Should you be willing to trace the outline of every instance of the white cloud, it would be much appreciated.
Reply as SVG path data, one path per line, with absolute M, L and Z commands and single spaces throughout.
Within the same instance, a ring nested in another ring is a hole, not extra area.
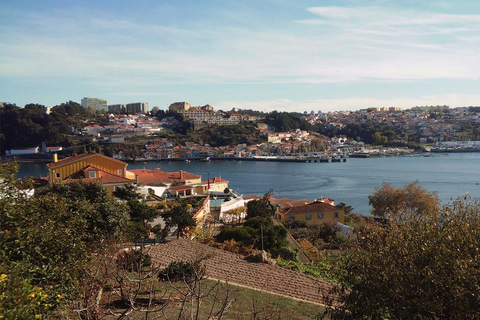
M 259 24 L 245 25 L 216 25 L 210 21 L 199 20 L 194 22 L 163 25 L 161 20 L 136 20 L 127 16 L 118 16 L 113 13 L 81 9 L 20 14 L 12 17 L 25 24 L 2 25 L 2 49 L 0 53 L 1 78 L 27 78 L 42 82 L 44 76 L 53 79 L 81 78 L 84 85 L 119 96 L 146 94 L 166 85 L 187 88 L 191 85 L 214 84 L 233 87 L 244 84 L 292 85 L 323 84 L 329 83 L 355 85 L 370 85 L 371 96 L 376 96 L 376 85 L 385 82 L 398 82 L 424 80 L 451 80 L 480 79 L 480 15 L 445 14 L 396 8 L 376 7 L 314 7 L 306 9 L 312 18 L 303 20 L 286 20 L 281 24 L 269 25 L 267 17 Z M 264 101 L 265 108 L 287 109 L 290 105 L 303 106 L 288 100 Z M 342 102 L 354 103 L 350 100 L 322 101 L 330 107 L 339 102 L 339 107 L 349 107 Z M 239 12 L 237 23 L 243 17 Z
M 357 97 L 333 99 L 318 99 L 302 102 L 287 99 L 248 101 L 225 101 L 217 103 L 213 106 L 217 109 L 230 110 L 234 107 L 238 109 L 249 109 L 269 112 L 275 110 L 289 112 L 295 111 L 299 112 L 308 111 L 324 111 L 357 110 L 370 107 L 396 107 L 406 109 L 417 106 L 434 105 L 448 105 L 451 107 L 476 106 L 480 105 L 480 94 L 475 95 L 455 94 L 441 94 L 439 95 L 428 95 L 417 98 L 397 98 L 381 99 Z

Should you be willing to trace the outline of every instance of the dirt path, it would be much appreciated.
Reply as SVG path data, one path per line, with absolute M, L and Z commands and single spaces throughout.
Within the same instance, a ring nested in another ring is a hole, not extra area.
M 154 262 L 163 266 L 167 266 L 170 262 L 179 260 L 186 261 L 191 261 L 203 256 L 209 256 L 205 261 L 207 277 L 260 290 L 320 304 L 324 303 L 323 296 L 332 287 L 329 283 L 289 270 L 275 266 L 263 263 L 253 263 L 245 261 L 242 256 L 211 247 L 192 241 L 180 239 L 163 244 L 155 245 L 148 248 L 148 252 Z

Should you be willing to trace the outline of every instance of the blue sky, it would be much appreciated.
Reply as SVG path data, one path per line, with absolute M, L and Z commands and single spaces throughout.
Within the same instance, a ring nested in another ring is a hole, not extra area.
M 175 101 L 187 101 L 194 105 L 210 104 L 216 109 L 229 110 L 235 108 L 269 111 L 316 111 L 353 110 L 374 106 L 407 108 L 419 105 L 448 105 L 452 107 L 480 105 L 480 1 L 388 0 L 258 1 L 119 1 L 40 1 L 2 0 L 0 4 L 0 101 L 15 103 L 20 106 L 33 102 L 51 106 L 70 100 L 79 102 L 83 97 L 97 97 L 107 99 L 109 104 L 145 101 L 164 110 Z

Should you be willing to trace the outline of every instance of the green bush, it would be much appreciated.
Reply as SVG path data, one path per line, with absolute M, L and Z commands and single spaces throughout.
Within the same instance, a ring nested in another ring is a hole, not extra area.
M 227 240 L 233 239 L 238 242 L 240 242 L 245 245 L 248 246 L 253 244 L 255 240 L 255 230 L 250 227 L 235 227 L 231 228 L 228 228 L 222 231 L 215 237 L 218 242 L 223 242 Z
M 162 281 L 172 281 L 170 282 L 184 281 L 187 283 L 191 283 L 202 278 L 205 272 L 205 266 L 201 264 L 199 260 L 190 262 L 179 261 L 175 261 L 170 263 L 167 268 L 162 271 L 159 275 L 159 280 Z

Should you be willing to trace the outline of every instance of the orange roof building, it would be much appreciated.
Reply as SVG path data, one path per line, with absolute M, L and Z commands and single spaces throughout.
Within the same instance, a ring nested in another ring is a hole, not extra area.
M 58 161 L 55 153 L 53 162 L 46 165 L 49 171 L 48 178 L 50 184 L 74 180 L 98 181 L 104 185 L 109 193 L 112 194 L 116 187 L 124 186 L 126 184 L 131 184 L 135 182 L 133 179 L 134 176 L 126 169 L 127 163 L 101 154 L 93 153 L 82 153 L 82 154 L 66 158 Z
M 293 220 L 304 221 L 308 223 L 314 223 L 337 222 L 344 223 L 345 219 L 345 214 L 343 208 L 334 205 L 333 199 L 318 199 L 312 202 L 305 203 L 304 200 L 295 201 L 291 200 L 281 199 L 277 208 L 276 214 L 276 218 L 282 221 Z

